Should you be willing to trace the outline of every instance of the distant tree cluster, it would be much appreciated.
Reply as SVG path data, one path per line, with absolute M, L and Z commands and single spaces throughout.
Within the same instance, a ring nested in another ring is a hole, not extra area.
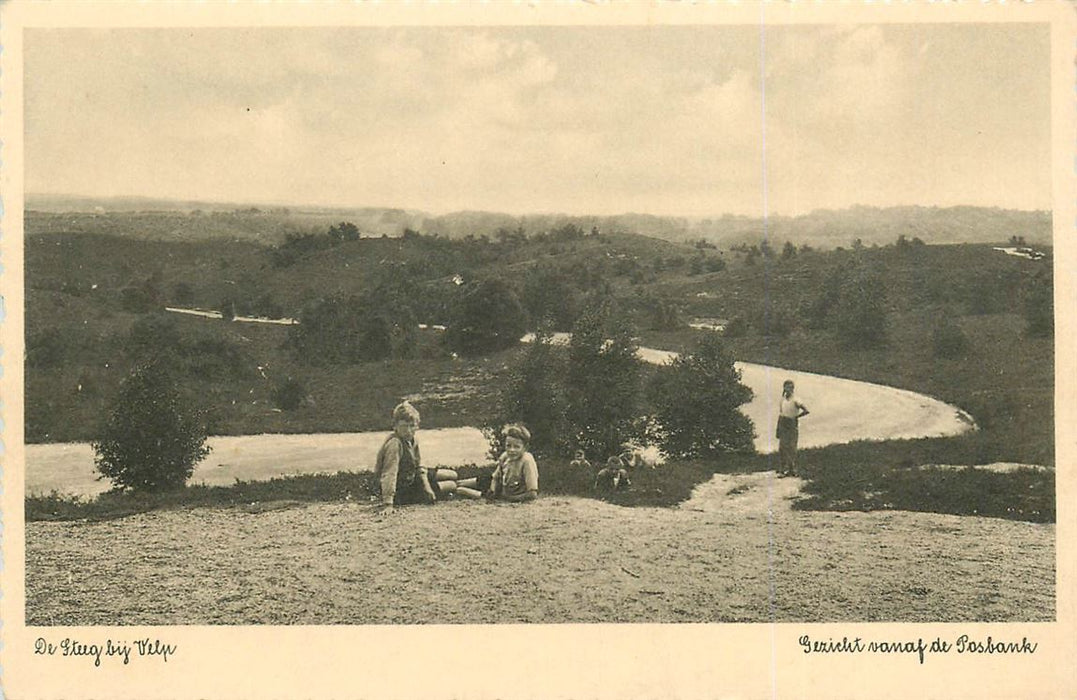
M 510 285 L 501 279 L 495 278 L 471 283 L 456 304 L 445 335 L 445 341 L 448 347 L 461 355 L 477 355 L 508 348 L 518 343 L 526 331 L 527 317 L 519 298 Z
M 311 233 L 299 233 L 293 232 L 286 234 L 285 241 L 270 250 L 270 258 L 273 265 L 278 268 L 289 267 L 304 258 L 319 251 L 326 250 L 346 242 L 359 240 L 361 236 L 360 231 L 357 226 L 349 222 L 342 222 L 332 225 L 325 234 Z
M 417 330 L 417 322 L 410 306 L 398 290 L 378 289 L 367 295 L 336 295 L 314 301 L 306 306 L 300 314 L 300 323 L 290 328 L 289 343 L 296 356 L 304 362 L 312 365 L 333 364 L 349 364 L 386 359 L 392 357 L 410 357 L 414 353 Z
M 853 349 L 866 349 L 878 347 L 886 342 L 887 317 L 885 289 L 877 275 L 864 267 L 849 268 L 838 265 L 823 281 L 821 291 L 807 306 L 802 313 L 809 328 L 814 329 L 830 328 L 844 346 Z

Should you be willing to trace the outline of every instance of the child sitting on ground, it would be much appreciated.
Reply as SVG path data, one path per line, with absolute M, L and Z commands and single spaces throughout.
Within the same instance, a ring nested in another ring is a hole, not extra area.
M 617 456 L 613 456 L 608 459 L 605 467 L 598 472 L 594 484 L 594 490 L 597 492 L 615 492 L 619 490 L 628 488 L 631 484 L 629 474 L 623 463 L 621 458 Z
M 574 458 L 570 463 L 570 467 L 571 467 L 577 470 L 583 470 L 590 471 L 591 465 L 586 458 L 584 450 L 580 449 L 577 449 L 574 454 Z
M 522 502 L 534 500 L 538 493 L 538 468 L 533 455 L 527 450 L 531 437 L 530 433 L 522 424 L 507 425 L 503 430 L 505 441 L 505 451 L 499 458 L 497 466 L 491 477 L 490 488 L 486 495 L 493 500 L 504 500 L 512 502 Z
M 457 473 L 450 469 L 427 469 L 422 467 L 419 447 L 414 437 L 420 423 L 420 413 L 409 403 L 405 401 L 395 407 L 392 414 L 394 429 L 377 453 L 374 471 L 379 483 L 382 505 L 389 510 L 398 505 L 432 503 L 452 493 L 471 498 L 480 498 L 480 492 L 457 483 Z

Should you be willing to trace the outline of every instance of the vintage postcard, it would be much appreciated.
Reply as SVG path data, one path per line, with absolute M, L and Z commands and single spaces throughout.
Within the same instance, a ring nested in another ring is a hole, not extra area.
M 1077 17 L 1066 2 L 381 2 L 10 3 L 0 6 L 0 253 L 3 302 L 3 580 L 0 681 L 9 698 L 1071 698 L 1077 695 L 1074 559 L 1075 115 Z

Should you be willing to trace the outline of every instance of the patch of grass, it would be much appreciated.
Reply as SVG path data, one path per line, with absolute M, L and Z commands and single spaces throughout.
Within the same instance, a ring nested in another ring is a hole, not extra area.
M 924 466 L 895 469 L 869 463 L 831 464 L 814 467 L 806 474 L 810 480 L 804 489 L 806 496 L 795 503 L 793 507 L 803 510 L 900 510 L 983 516 L 1042 523 L 1055 522 L 1054 472 L 1027 468 L 1005 473 L 999 473 L 973 467 L 954 469 Z
M 946 469 L 923 465 L 946 464 L 967 465 L 988 463 L 997 451 L 973 434 L 953 438 L 860 442 L 799 451 L 798 472 L 807 482 L 802 490 L 804 495 L 793 507 L 804 510 L 863 511 L 894 510 L 994 517 L 1033 522 L 1055 522 L 1055 471 L 1048 469 L 1019 469 L 1012 472 L 999 473 L 973 467 Z M 728 455 L 713 470 L 724 473 L 738 473 L 777 470 L 778 455 Z
M 679 461 L 666 463 L 654 469 L 637 469 L 631 476 L 631 487 L 627 490 L 610 493 L 596 494 L 593 489 L 597 468 L 582 470 L 572 467 L 568 460 L 546 459 L 539 461 L 541 492 L 545 494 L 568 495 L 594 498 L 624 506 L 669 507 L 688 499 L 695 487 L 711 478 L 715 472 L 715 464 L 703 461 Z

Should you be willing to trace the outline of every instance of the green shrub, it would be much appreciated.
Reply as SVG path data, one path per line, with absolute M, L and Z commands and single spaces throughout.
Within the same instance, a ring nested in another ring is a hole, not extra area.
M 452 350 L 464 355 L 478 355 L 505 349 L 517 344 L 526 330 L 527 321 L 525 312 L 517 295 L 509 285 L 500 279 L 489 279 L 472 284 L 465 292 L 454 310 L 445 334 L 445 341 Z
M 566 416 L 573 441 L 590 454 L 613 454 L 624 441 L 634 437 L 633 428 L 640 411 L 640 399 L 642 383 L 642 365 L 636 354 L 638 348 L 632 337 L 631 328 L 623 319 L 615 318 L 607 302 L 603 300 L 589 304 L 574 327 L 570 344 L 566 376 Z
M 883 287 L 877 277 L 861 270 L 848 278 L 842 288 L 840 298 L 836 307 L 833 311 L 834 328 L 839 339 L 845 347 L 857 349 L 866 349 L 879 347 L 885 343 L 887 322 Z
M 97 472 L 112 481 L 116 489 L 140 492 L 154 492 L 181 488 L 191 476 L 195 465 L 209 453 L 206 441 L 206 426 L 200 413 L 181 394 L 175 380 L 159 362 L 137 367 L 122 384 L 98 439 L 92 442 Z
M 566 424 L 564 386 L 565 362 L 560 350 L 552 345 L 548 333 L 539 333 L 535 340 L 509 370 L 504 381 L 499 403 L 499 416 L 492 427 L 494 437 L 502 424 L 513 422 L 523 423 L 532 433 L 531 450 L 542 455 L 562 454 L 572 448 L 566 442 Z
M 1026 323 L 1026 334 L 1035 337 L 1047 337 L 1053 335 L 1054 328 L 1053 307 L 1053 284 L 1049 275 L 1038 275 L 1027 286 L 1024 297 L 1024 315 Z
M 954 359 L 965 356 L 969 348 L 968 340 L 961 328 L 953 320 L 944 317 L 934 328 L 932 334 L 932 345 L 935 358 Z
M 415 320 L 409 309 L 392 309 L 373 296 L 363 297 L 337 295 L 312 302 L 300 314 L 300 324 L 290 327 L 289 344 L 300 359 L 309 364 L 353 364 L 361 362 L 382 360 L 393 356 L 406 357 L 413 353 L 415 340 Z
M 735 369 L 733 359 L 716 336 L 708 335 L 702 338 L 691 352 L 679 355 L 669 366 L 660 368 L 651 381 L 651 396 L 655 406 L 655 417 L 660 425 L 661 447 L 668 455 L 679 458 L 707 457 L 728 452 L 753 452 L 754 426 L 749 418 L 739 411 L 740 406 L 750 401 L 753 395 L 751 389 L 740 383 L 740 373 Z
M 307 396 L 307 392 L 303 384 L 294 378 L 290 377 L 275 386 L 272 392 L 272 399 L 276 407 L 286 411 L 293 411 L 299 408 L 304 400 Z
M 580 292 L 568 277 L 568 272 L 554 269 L 544 269 L 529 275 L 525 281 L 522 302 L 526 308 L 532 328 L 537 328 L 548 323 L 556 331 L 570 331 L 579 313 Z

